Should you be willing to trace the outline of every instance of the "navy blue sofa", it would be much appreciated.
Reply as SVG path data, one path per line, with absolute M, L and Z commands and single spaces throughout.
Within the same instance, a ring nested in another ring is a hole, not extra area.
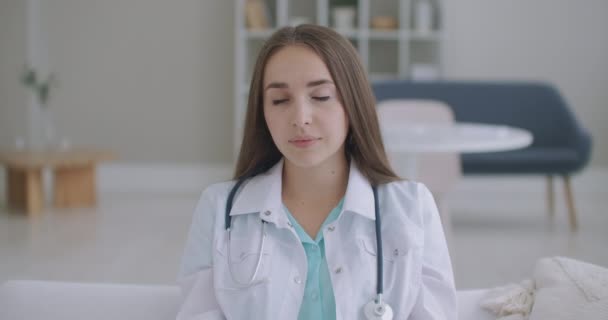
M 453 109 L 456 121 L 506 125 L 528 129 L 533 135 L 533 144 L 526 148 L 512 151 L 462 154 L 463 174 L 537 174 L 547 176 L 548 184 L 550 213 L 554 212 L 553 197 L 553 176 L 562 176 L 565 180 L 567 200 L 570 213 L 570 223 L 573 230 L 577 225 L 570 183 L 570 176 L 584 168 L 590 160 L 592 141 L 590 134 L 578 121 L 556 88 L 546 83 L 530 82 L 479 82 L 457 81 L 417 82 L 405 80 L 393 80 L 373 83 L 373 90 L 378 102 L 389 99 L 430 99 L 443 101 Z

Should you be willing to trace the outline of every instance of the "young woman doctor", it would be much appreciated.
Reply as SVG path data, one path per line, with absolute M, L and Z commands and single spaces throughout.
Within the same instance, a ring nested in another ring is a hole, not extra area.
M 203 192 L 195 211 L 184 254 L 179 278 L 183 299 L 177 318 L 182 319 L 425 319 L 456 319 L 456 298 L 451 264 L 438 213 L 431 192 L 421 183 L 401 180 L 390 168 L 381 139 L 373 94 L 355 49 L 350 42 L 329 28 L 311 25 L 279 29 L 264 45 L 256 62 L 250 89 L 243 141 L 233 181 L 212 185 Z

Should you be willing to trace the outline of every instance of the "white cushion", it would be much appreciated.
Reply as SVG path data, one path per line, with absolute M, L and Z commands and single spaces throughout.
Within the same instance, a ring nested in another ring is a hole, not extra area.
M 551 320 L 574 319 L 608 319 L 608 269 L 595 265 L 562 257 L 540 259 L 535 268 L 534 276 L 536 281 L 535 301 L 529 319 L 535 320 L 553 319 Z
M 483 308 L 490 311 L 498 317 L 497 319 L 504 320 L 509 319 L 513 320 L 518 319 L 528 319 L 530 313 L 533 305 L 534 299 L 535 283 L 531 280 L 526 280 L 516 284 L 512 284 L 490 290 L 486 296 L 482 298 L 481 305 Z

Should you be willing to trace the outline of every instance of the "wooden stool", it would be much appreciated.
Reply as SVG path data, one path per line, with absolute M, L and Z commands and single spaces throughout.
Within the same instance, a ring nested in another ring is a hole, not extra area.
M 53 203 L 56 208 L 93 207 L 96 203 L 96 163 L 101 161 L 114 159 L 114 155 L 110 152 L 80 148 L 76 149 L 43 151 L 18 151 L 0 152 L 0 162 L 7 167 L 7 198 L 9 209 L 22 210 L 29 214 L 40 212 L 44 207 L 44 192 L 42 182 L 42 170 L 47 167 L 53 169 Z
M 7 200 L 9 209 L 16 210 L 23 210 L 28 213 L 37 213 L 42 210 L 44 202 L 44 195 L 42 181 L 42 169 L 38 167 L 29 168 L 13 167 L 7 166 Z

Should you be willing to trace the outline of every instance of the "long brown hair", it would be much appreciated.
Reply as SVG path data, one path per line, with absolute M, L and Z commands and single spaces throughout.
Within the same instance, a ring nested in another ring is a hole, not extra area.
M 294 27 L 284 27 L 276 31 L 264 44 L 257 58 L 250 86 L 243 138 L 237 164 L 234 175 L 234 180 L 252 176 L 268 170 L 283 157 L 272 139 L 263 114 L 263 76 L 266 65 L 271 56 L 282 48 L 292 45 L 303 45 L 313 50 L 323 60 L 333 79 L 350 125 L 346 140 L 345 150 L 347 157 L 355 161 L 362 174 L 374 185 L 400 180 L 389 165 L 381 137 L 375 105 L 375 99 L 365 72 L 356 50 L 349 41 L 330 28 L 314 25 L 307 24 Z

